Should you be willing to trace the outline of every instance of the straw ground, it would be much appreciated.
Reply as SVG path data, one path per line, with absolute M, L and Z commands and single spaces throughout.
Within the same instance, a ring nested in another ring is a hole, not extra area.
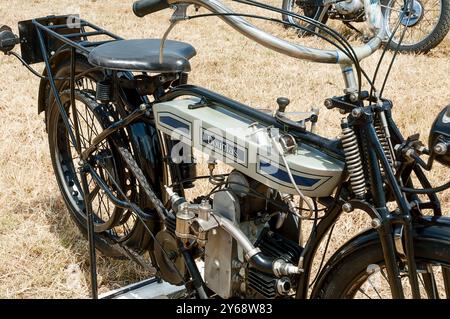
M 88 264 L 87 245 L 68 216 L 53 176 L 42 115 L 37 115 L 37 97 L 39 81 L 33 77 L 15 60 L 0 55 L 0 298 L 82 298 L 88 296 Z M 321 106 L 325 98 L 342 93 L 343 82 L 338 67 L 333 65 L 321 65 L 293 59 L 268 50 L 241 36 L 217 18 L 204 18 L 180 24 L 171 34 L 171 38 L 188 42 L 196 47 L 199 55 L 192 60 L 191 83 L 205 87 L 258 108 L 275 108 L 275 98 L 287 95 L 292 101 L 291 110 L 307 110 L 312 106 Z M 384 94 L 395 103 L 394 116 L 405 137 L 419 131 L 423 140 L 427 140 L 428 130 L 438 112 L 450 102 L 450 40 L 448 36 L 439 47 L 426 55 L 399 55 Z M 136 18 L 131 11 L 132 1 L 58 0 L 2 0 L 0 7 L 0 23 L 15 27 L 18 21 L 47 15 L 80 13 L 82 17 L 126 38 L 145 38 L 160 37 L 168 26 L 169 10 L 141 19 Z M 115 261 L 99 256 L 100 292 L 145 278 L 146 273 L 128 261 Z M 360 213 L 346 215 L 339 221 L 331 247 L 330 253 L 356 233 L 367 227 L 370 222 Z M 329 137 L 338 136 L 339 130 L 340 114 L 321 108 L 319 132 Z M 292 41 L 309 45 L 323 45 L 314 39 L 301 39 L 277 25 L 265 23 L 265 28 Z M 449 169 L 437 166 L 429 175 L 434 185 L 439 185 L 450 179 Z M 361 63 L 368 73 L 372 74 L 380 52 Z M 440 194 L 446 214 L 450 214 L 450 191 Z M 247 12 L 261 12 L 251 8 L 233 5 L 237 9 Z M 197 195 L 208 185 L 198 183 Z M 393 56 L 388 52 L 387 61 Z M 385 63 L 381 70 L 388 68 Z

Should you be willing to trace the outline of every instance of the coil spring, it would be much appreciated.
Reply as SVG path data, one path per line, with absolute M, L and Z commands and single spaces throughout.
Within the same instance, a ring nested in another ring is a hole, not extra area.
M 104 103 L 106 102 L 110 102 L 112 99 L 112 89 L 110 81 L 106 80 L 102 81 L 97 82 L 96 100 L 100 101 Z
M 355 196 L 360 197 L 364 197 L 366 190 L 366 185 L 361 156 L 359 148 L 358 143 L 354 130 L 347 125 L 347 120 L 344 118 L 342 128 L 342 143 L 346 159 L 347 167 L 349 174 L 351 186 Z
M 181 73 L 180 76 L 179 81 L 180 85 L 184 85 L 187 84 L 188 80 L 188 73 Z
M 378 138 L 390 165 L 393 170 L 394 168 L 394 162 L 390 147 L 389 142 L 387 138 L 385 130 L 382 124 L 380 119 L 377 117 L 374 122 L 374 125 Z M 382 166 L 380 168 L 383 175 L 385 173 L 383 168 Z

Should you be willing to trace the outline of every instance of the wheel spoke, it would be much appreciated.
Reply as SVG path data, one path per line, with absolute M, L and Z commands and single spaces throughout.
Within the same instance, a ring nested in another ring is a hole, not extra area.
M 366 296 L 367 298 L 372 299 L 361 287 L 357 290 Z
M 85 141 L 86 141 L 82 135 L 81 132 L 79 132 L 78 137 L 81 144 L 82 148 L 86 148 L 86 144 Z M 75 127 L 74 123 L 71 117 L 68 118 L 68 119 L 72 129 Z M 77 147 L 77 146 L 73 144 L 71 140 L 70 141 L 69 140 L 70 144 L 76 151 Z
M 97 184 L 91 192 L 90 190 L 89 199 L 91 201 L 93 201 L 95 197 L 99 194 L 100 188 Z M 89 186 L 89 183 L 88 184 Z
M 379 299 L 383 299 L 380 294 L 378 290 L 373 283 L 371 277 L 373 276 L 369 276 L 368 279 L 368 281 L 376 293 L 378 295 Z
M 435 278 L 432 266 L 431 265 L 427 265 L 427 272 L 420 275 L 419 278 L 423 285 L 425 289 L 427 295 L 429 299 L 439 299 L 439 292 L 438 292 Z
M 443 279 L 445 288 L 446 296 L 447 299 L 450 299 L 450 269 L 443 266 L 441 267 L 442 271 Z
M 100 199 L 100 206 L 103 206 L 105 208 L 105 212 L 109 219 L 111 216 L 110 211 L 104 202 L 104 196 L 107 196 L 103 194 L 105 193 L 100 193 L 99 197 Z

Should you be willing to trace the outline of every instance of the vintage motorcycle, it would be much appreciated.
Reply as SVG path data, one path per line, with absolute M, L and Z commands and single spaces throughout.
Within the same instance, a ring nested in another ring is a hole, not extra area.
M 402 44 L 399 46 L 399 37 L 395 36 L 387 44 L 390 49 L 397 49 L 402 52 L 425 53 L 436 47 L 446 36 L 450 28 L 450 2 L 447 0 L 415 0 L 411 1 L 399 0 L 381 0 L 382 9 L 384 16 L 386 35 L 391 36 L 399 26 L 408 29 L 406 37 L 402 40 Z M 282 8 L 286 10 L 302 14 L 321 22 L 325 23 L 330 19 L 341 21 L 350 28 L 362 34 L 362 32 L 350 23 L 357 22 L 363 22 L 367 19 L 364 13 L 364 4 L 362 0 L 283 0 L 282 4 Z M 287 22 L 305 27 L 308 29 L 315 29 L 314 25 L 306 23 L 294 17 L 284 14 L 282 19 Z M 305 35 L 309 34 L 307 29 L 300 34 Z
M 392 102 L 383 97 L 358 63 L 380 47 L 385 36 L 382 24 L 372 25 L 378 34 L 362 47 L 352 48 L 343 37 L 323 24 L 253 0 L 243 0 L 238 2 L 307 20 L 316 25 L 337 50 L 323 50 L 295 44 L 266 33 L 248 22 L 244 17 L 274 20 L 266 17 L 234 12 L 218 0 L 140 0 L 133 5 L 135 14 L 141 17 L 170 7 L 175 10 L 169 28 L 162 39 L 126 40 L 76 16 L 54 16 L 19 22 L 19 38 L 7 26 L 0 30 L 0 50 L 16 57 L 41 79 L 38 110 L 45 114 L 51 158 L 56 179 L 71 216 L 91 244 L 91 266 L 95 271 L 95 249 L 111 257 L 127 256 L 144 265 L 148 265 L 142 254 L 147 252 L 156 277 L 172 284 L 186 287 L 184 297 L 191 298 L 450 298 L 450 218 L 443 217 L 437 193 L 450 187 L 450 182 L 433 189 L 424 172 L 431 169 L 434 160 L 450 167 L 450 105 L 443 109 L 434 122 L 427 146 L 420 143 L 418 135 L 403 138 L 391 115 Z M 287 111 L 289 99 L 277 98 L 278 110 L 273 114 L 255 109 L 200 87 L 188 84 L 189 61 L 197 53 L 190 44 L 166 39 L 177 23 L 207 16 L 218 16 L 240 33 L 271 49 L 295 58 L 341 65 L 346 95 L 327 98 L 324 105 L 341 113 L 342 137 L 333 141 L 313 133 L 319 119 L 317 111 L 293 114 Z M 364 231 L 339 248 L 312 281 L 312 265 L 320 244 L 329 233 L 328 243 L 338 216 L 360 209 L 372 218 L 372 228 Z M 198 179 L 208 179 L 213 189 L 192 200 L 186 200 L 185 190 L 194 188 Z M 365 9 L 369 21 L 382 21 L 381 8 L 376 0 Z M 304 244 L 302 238 L 302 222 L 306 220 L 314 221 L 312 232 Z M 229 174 L 216 174 L 218 160 L 233 168 Z M 187 14 L 189 5 L 206 8 L 210 13 Z M 198 152 L 209 154 L 207 162 L 202 164 L 193 160 Z M 31 65 L 43 62 L 46 67 L 43 74 L 36 73 Z M 370 81 L 370 91 L 361 90 L 362 75 Z M 196 172 L 199 165 L 207 166 L 209 174 L 203 177 Z M 96 274 L 92 272 L 92 296 L 96 297 Z M 22 55 L 13 51 L 15 45 L 20 43 Z M 92 40 L 101 34 L 103 40 Z M 421 158 L 428 155 L 428 163 Z

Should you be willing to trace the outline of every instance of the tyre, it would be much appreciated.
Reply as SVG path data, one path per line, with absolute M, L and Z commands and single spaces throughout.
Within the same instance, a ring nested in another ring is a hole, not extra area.
M 80 164 L 76 148 L 71 142 L 57 103 L 51 93 L 47 98 L 48 103 L 46 112 L 49 146 L 52 163 L 56 179 L 64 201 L 72 218 L 84 236 L 87 237 L 87 221 L 84 197 L 81 185 Z M 96 245 L 97 249 L 104 255 L 112 257 L 124 257 L 115 247 L 117 242 L 128 246 L 138 243 L 142 244 L 143 230 L 135 216 L 131 212 L 115 206 L 88 173 L 87 178 L 90 191 L 90 201 L 94 218 L 94 226 Z M 97 135 L 112 122 L 119 119 L 118 105 L 99 105 L 95 100 L 96 83 L 102 78 L 102 74 L 97 72 L 89 73 L 91 66 L 85 61 L 81 60 L 76 63 L 76 73 L 87 72 L 76 81 L 76 90 L 75 99 L 81 146 L 82 151 L 91 145 L 93 138 Z M 95 169 L 96 173 L 104 179 L 114 195 L 121 198 L 120 188 L 131 201 L 137 196 L 136 182 L 125 165 L 112 140 L 108 140 L 101 143 L 94 155 L 102 159 L 104 165 Z M 58 81 L 58 87 L 64 107 L 69 118 L 70 124 L 74 130 L 75 117 L 70 106 L 70 92 L 66 89 L 70 86 L 67 81 Z M 60 79 L 67 78 L 70 73 L 70 63 L 60 66 L 55 73 L 55 77 Z M 123 147 L 130 147 L 124 137 L 121 141 Z M 133 249 L 138 251 L 144 248 L 133 246 Z
M 398 50 L 402 52 L 419 53 L 425 53 L 436 47 L 445 37 L 449 31 L 450 27 L 450 0 L 413 0 L 413 11 L 410 13 L 405 13 L 404 0 L 385 0 L 383 3 L 383 11 L 385 19 L 385 25 L 387 36 L 390 37 L 400 21 L 399 27 L 391 42 L 387 44 L 388 48 L 392 50 Z M 404 38 L 399 46 L 401 35 L 405 27 L 406 27 Z
M 322 285 L 314 297 L 326 299 L 389 299 L 392 297 L 384 264 L 384 260 L 380 243 L 377 241 L 372 244 L 356 251 L 344 258 L 329 272 L 324 280 Z M 450 243 L 423 237 L 416 239 L 414 243 L 415 255 L 419 275 L 419 282 L 421 293 L 421 298 L 450 298 L 446 293 L 446 285 L 450 284 Z M 400 265 L 400 275 L 406 298 L 411 298 L 411 294 L 407 272 L 404 265 Z M 434 285 L 436 289 L 430 289 Z
M 283 0 L 282 9 L 296 14 L 305 16 L 313 19 L 318 21 L 324 8 L 320 6 L 309 5 L 301 6 L 296 2 L 299 0 Z M 303 21 L 297 18 L 284 14 L 282 16 L 283 21 L 299 26 L 306 28 L 311 31 L 315 31 L 315 26 L 312 24 Z M 328 15 L 329 14 L 325 13 L 320 22 L 325 24 L 328 19 Z M 298 29 L 300 35 L 312 35 L 312 33 Z

